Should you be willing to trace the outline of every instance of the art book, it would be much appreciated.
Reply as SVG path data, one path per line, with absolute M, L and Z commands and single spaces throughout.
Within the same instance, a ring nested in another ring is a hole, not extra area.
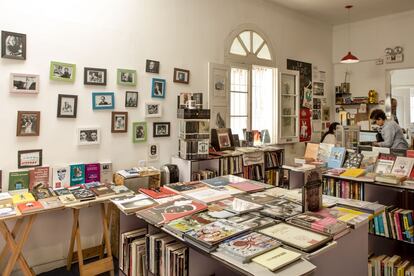
M 352 227 L 357 228 L 361 225 L 365 224 L 372 216 L 372 214 L 370 214 L 350 209 L 341 207 L 333 207 L 331 208 L 322 209 L 322 210 L 317 213 L 321 213 L 324 214 L 327 212 L 331 216 L 337 219 L 346 223 Z
M 226 208 L 226 210 L 236 214 L 241 214 L 243 213 L 255 211 L 263 208 L 263 205 L 258 204 L 243 200 L 239 198 L 234 198 L 231 205 L 230 206 Z
M 230 180 L 226 178 L 222 177 L 215 177 L 210 179 L 202 180 L 202 182 L 210 186 L 214 187 L 221 186 L 225 186 L 229 184 L 230 182 Z
M 317 160 L 318 156 L 319 146 L 319 144 L 315 143 L 307 143 L 305 151 L 304 158 L 307 160 L 313 161 Z
M 70 166 L 70 186 L 73 186 L 85 183 L 85 165 L 83 164 L 73 164 L 71 165 Z
M 273 224 L 276 222 L 274 219 L 267 217 L 260 216 L 260 214 L 256 212 L 250 212 L 252 213 L 241 214 L 243 215 L 233 216 L 226 219 L 229 221 L 234 222 L 247 227 L 251 230 L 252 230 Z
M 317 160 L 318 160 L 325 163 L 326 162 L 327 162 L 330 155 L 331 151 L 334 146 L 333 144 L 321 143 L 319 145 L 318 155 Z
M 112 183 L 113 181 L 113 175 L 112 162 L 100 162 L 100 181 L 103 183 Z
M 234 198 L 229 198 L 227 199 L 226 199 L 214 202 L 208 205 L 208 214 L 212 217 L 219 219 L 227 218 L 235 215 L 235 214 L 226 210 L 226 209 L 231 207 L 233 202 Z
M 406 152 L 406 156 L 410 158 L 413 158 L 414 160 L 414 150 L 407 150 Z M 414 168 L 413 168 L 410 173 L 409 177 L 410 181 L 412 179 L 414 179 Z
M 36 200 L 40 200 L 49 198 L 54 197 L 55 197 L 55 195 L 53 191 L 50 187 L 43 187 L 40 183 L 39 185 L 34 187 L 31 193 L 33 194 Z
M 289 222 L 303 227 L 323 232 L 327 234 L 334 235 L 343 231 L 347 229 L 347 224 L 343 222 L 336 219 L 328 214 L 320 213 L 309 212 L 305 212 L 305 213 L 297 215 L 289 219 Z
M 361 153 L 363 154 L 363 158 L 360 165 L 360 168 L 365 170 L 367 173 L 370 172 L 374 172 L 375 167 L 379 154 L 378 152 L 366 151 L 362 151 Z
M 71 194 L 69 190 L 66 188 L 58 188 L 60 189 L 55 189 L 53 190 L 56 195 L 58 196 L 62 195 Z
M 191 230 L 197 230 L 203 226 L 212 222 L 216 221 L 218 219 L 212 218 L 214 217 L 209 216 L 207 212 L 200 212 L 202 213 L 193 214 L 193 215 L 174 220 L 164 226 L 165 228 L 182 237 L 183 234 Z
M 49 173 L 49 169 L 48 165 L 43 167 L 36 167 L 32 169 L 29 170 L 29 190 L 33 190 L 33 187 L 40 185 L 43 187 L 49 187 L 50 177 Z
M 29 201 L 31 202 L 17 204 L 17 207 L 23 215 L 24 214 L 29 213 L 44 209 L 43 205 L 40 202 L 36 201 Z
M 410 174 L 412 170 L 414 163 L 414 158 L 404 157 L 398 156 L 393 166 L 391 173 L 396 175 L 409 177 Z
M 265 235 L 254 232 L 242 236 L 231 238 L 222 243 L 218 246 L 227 253 L 238 258 L 244 263 L 249 262 L 253 258 L 277 247 L 281 245 L 281 243 L 274 239 Z
M 302 211 L 302 205 L 300 205 L 292 201 L 285 199 L 279 199 L 274 201 L 267 204 L 265 205 L 269 207 L 267 207 L 260 211 L 260 214 L 274 218 L 283 220 L 303 212 Z
M 198 181 L 194 181 L 190 182 L 179 182 L 165 185 L 164 187 L 177 193 L 182 193 L 184 192 L 193 190 L 203 188 L 207 186 L 206 184 Z
M 27 193 L 17 193 L 12 196 L 13 204 L 16 205 L 21 203 L 25 203 L 33 201 L 35 201 L 35 199 L 31 193 L 25 192 Z
M 394 160 L 380 159 L 378 159 L 375 169 L 375 173 L 378 174 L 390 174 L 392 170 L 394 164 Z
M 276 198 L 263 192 L 257 192 L 259 193 L 245 194 L 237 195 L 237 198 L 239 198 L 246 201 L 252 202 L 258 204 L 265 204 L 270 202 L 276 199 Z
M 98 185 L 100 186 L 90 188 L 90 189 L 95 195 L 99 197 L 103 197 L 113 195 L 116 193 L 109 187 L 111 186 L 103 184 L 102 185 Z
M 297 252 L 281 247 L 279 247 L 275 249 L 256 257 L 252 259 L 252 261 L 265 267 L 272 271 L 275 271 L 296 261 L 300 259 L 301 258 L 301 254 Z
M 62 204 L 66 205 L 71 204 L 78 202 L 78 201 L 74 196 L 73 194 L 64 194 L 66 195 L 61 195 L 60 194 L 59 199 L 62 203 Z
M 29 187 L 29 171 L 13 171 L 9 173 L 9 185 L 8 189 L 9 191 L 16 190 L 28 189 Z
M 98 163 L 91 163 L 89 164 L 85 164 L 85 183 L 96 182 L 100 182 L 100 164 Z
M 346 152 L 346 149 L 341 147 L 333 147 L 331 151 L 331 153 L 328 159 L 328 165 L 327 163 L 328 168 L 341 168 L 344 161 L 345 156 Z
M 345 160 L 344 165 L 343 163 L 343 168 L 359 168 L 363 159 L 363 155 L 360 153 L 349 153 Z
M 145 194 L 154 199 L 158 199 L 173 196 L 178 194 L 164 187 L 156 187 L 158 188 L 150 189 L 140 188 L 139 190 L 140 192 Z
M 70 190 L 70 191 L 74 196 L 77 200 L 82 201 L 92 200 L 95 199 L 95 194 L 91 191 L 90 190 L 78 187 L 79 188 L 71 189 Z
M 69 166 L 58 166 L 52 168 L 52 185 L 53 189 L 64 188 L 66 188 L 70 186 L 70 170 Z
M 132 213 L 155 205 L 157 204 L 154 200 L 143 194 L 136 194 L 138 195 L 123 196 L 123 197 L 111 199 L 112 202 L 119 207 L 120 210 L 126 214 Z
M 243 181 L 245 182 L 231 183 L 230 182 L 229 186 L 236 188 L 245 192 L 254 192 L 263 191 L 264 189 L 265 188 L 261 185 L 257 184 L 253 182 L 247 181 Z
M 205 203 L 209 203 L 220 200 L 224 199 L 229 198 L 231 197 L 230 193 L 226 190 L 222 190 L 214 189 L 209 187 L 205 187 L 203 188 L 190 191 L 189 191 L 185 193 L 186 197 L 190 197 L 191 198 Z

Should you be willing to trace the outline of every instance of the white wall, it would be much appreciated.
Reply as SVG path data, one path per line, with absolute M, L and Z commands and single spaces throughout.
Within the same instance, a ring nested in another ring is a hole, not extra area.
M 0 106 L 1 110 L 0 123 L 3 128 L 0 138 L 0 166 L 3 170 L 3 188 L 7 187 L 7 172 L 17 168 L 17 150 L 39 148 L 43 149 L 44 163 L 52 165 L 75 162 L 89 162 L 103 160 L 112 160 L 115 170 L 137 164 L 138 160 L 146 158 L 147 144 L 132 144 L 131 130 L 128 134 L 110 134 L 110 111 L 93 111 L 91 107 L 91 91 L 114 91 L 116 95 L 116 111 L 123 111 L 124 92 L 131 89 L 116 85 L 116 68 L 137 69 L 138 75 L 139 109 L 128 108 L 130 122 L 144 120 L 143 102 L 150 100 L 150 83 L 153 76 L 167 79 L 167 90 L 163 105 L 163 118 L 149 120 L 149 141 L 157 141 L 161 148 L 161 164 L 169 161 L 169 157 L 177 152 L 176 123 L 176 95 L 180 92 L 207 92 L 207 65 L 208 61 L 222 63 L 224 59 L 224 43 L 229 33 L 240 24 L 253 23 L 268 35 L 274 48 L 277 67 L 286 68 L 286 58 L 292 58 L 312 63 L 327 72 L 327 88 L 332 87 L 331 48 L 332 35 L 331 27 L 263 0 L 207 0 L 123 0 L 119 1 L 99 0 L 61 2 L 49 0 L 39 1 L 0 1 L 0 8 L 3 12 L 0 21 L 1 30 L 14 31 L 27 34 L 27 61 L 0 59 Z M 38 265 L 63 259 L 67 252 L 71 220 L 69 212 L 60 212 L 39 216 L 24 251 L 29 263 L 35 267 L 38 272 L 47 268 Z M 35 96 L 16 96 L 8 93 L 9 72 L 31 73 L 40 74 L 40 94 Z M 17 110 L 40 110 L 42 118 L 39 137 L 15 137 Z M 74 85 L 48 80 L 50 60 L 73 63 L 77 64 L 77 78 Z M 76 119 L 66 119 L 56 118 L 57 98 L 58 93 L 79 94 L 78 115 Z M 98 213 L 93 208 L 81 214 L 83 221 L 81 226 L 85 246 L 94 245 L 99 241 Z M 75 128 L 89 125 L 99 125 L 102 131 L 102 142 L 99 146 L 87 147 L 78 147 L 75 142 Z M 104 88 L 83 86 L 83 67 L 108 68 L 108 85 Z M 171 121 L 172 133 L 170 138 L 152 138 L 152 121 Z M 190 85 L 179 85 L 172 82 L 173 67 L 191 69 Z M 144 73 L 146 59 L 153 59 L 161 61 L 160 75 Z M 303 155 L 303 150 L 299 145 L 298 154 Z M 49 268 L 63 264 L 51 263 Z

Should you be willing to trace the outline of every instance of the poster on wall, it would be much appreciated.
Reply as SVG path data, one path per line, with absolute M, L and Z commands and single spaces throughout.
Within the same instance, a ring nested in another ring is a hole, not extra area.
M 310 141 L 311 137 L 311 110 L 307 108 L 301 108 L 300 111 L 300 142 L 303 142 Z
M 294 60 L 290 59 L 287 59 L 287 69 L 299 71 L 300 78 L 299 79 L 300 96 L 301 104 L 303 107 L 312 108 L 312 64 L 304 62 Z

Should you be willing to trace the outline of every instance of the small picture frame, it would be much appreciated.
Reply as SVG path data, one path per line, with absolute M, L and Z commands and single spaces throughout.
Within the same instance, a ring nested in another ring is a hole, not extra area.
M 137 107 L 138 105 L 138 92 L 132 91 L 126 91 L 125 96 L 125 107 Z
M 10 76 L 10 92 L 12 93 L 25 94 L 35 94 L 39 93 L 39 75 L 31 74 L 27 74 L 11 73 Z
M 153 125 L 153 137 L 169 137 L 170 135 L 170 122 L 154 122 Z
M 152 162 L 160 160 L 159 159 L 159 144 L 157 143 L 150 143 L 148 146 L 148 162 Z
M 35 167 L 42 166 L 42 150 L 40 149 L 36 149 L 34 150 L 24 150 L 18 151 L 18 167 L 19 169 Z
M 62 118 L 76 118 L 77 114 L 77 106 L 78 96 L 76 95 L 71 95 L 59 94 L 58 96 L 58 100 L 57 117 Z
M 114 93 L 112 92 L 93 92 L 92 95 L 92 104 L 93 110 L 103 110 L 114 109 L 115 105 L 115 100 Z
M 136 70 L 122 69 L 117 69 L 117 83 L 120 85 L 132 86 L 136 86 L 137 80 L 137 74 Z
M 94 85 L 105 86 L 107 83 L 107 70 L 102 68 L 95 68 L 85 67 L 84 70 L 84 84 L 87 85 Z
M 157 73 L 158 75 L 159 71 L 160 63 L 159 61 L 151 60 L 146 60 L 146 72 L 149 73 Z
M 133 122 L 132 127 L 133 143 L 137 143 L 146 142 L 147 140 L 147 123 L 145 122 Z
M 17 125 L 16 136 L 39 136 L 40 130 L 40 112 L 38 111 L 18 111 L 17 118 Z
M 174 67 L 174 72 L 173 81 L 177 83 L 189 84 L 190 76 L 190 71 L 185 69 L 175 68 Z
M 123 133 L 127 132 L 128 128 L 128 112 L 112 112 L 112 114 L 111 119 L 112 117 L 111 124 L 111 132 L 114 133 Z
M 73 82 L 75 81 L 76 73 L 76 64 L 64 63 L 63 62 L 51 61 L 50 68 L 50 79 L 53 80 L 64 81 L 69 82 Z
M 211 132 L 211 143 L 215 149 L 219 151 L 228 150 L 233 150 L 234 148 L 234 142 L 232 133 L 230 128 L 221 128 L 217 129 L 212 129 Z
M 1 57 L 4 58 L 22 60 L 26 60 L 26 34 L 17 33 L 13 32 L 3 31 L 1 33 Z
M 166 82 L 164 79 L 160 79 L 154 78 L 152 80 L 152 97 L 155 98 L 165 98 L 165 94 Z
M 162 115 L 162 110 L 161 103 L 155 102 L 149 102 L 145 103 L 145 117 L 161 117 Z
M 77 128 L 77 144 L 80 145 L 95 145 L 100 144 L 101 138 L 100 128 L 98 127 L 79 127 L 81 128 Z

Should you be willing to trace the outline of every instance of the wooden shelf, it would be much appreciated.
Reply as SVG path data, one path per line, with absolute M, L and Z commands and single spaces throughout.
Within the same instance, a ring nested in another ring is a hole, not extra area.
M 377 237 L 383 238 L 388 240 L 397 241 L 405 244 L 414 245 L 414 243 L 403 240 L 395 239 L 391 237 L 388 237 L 384 236 L 369 232 L 370 235 Z

